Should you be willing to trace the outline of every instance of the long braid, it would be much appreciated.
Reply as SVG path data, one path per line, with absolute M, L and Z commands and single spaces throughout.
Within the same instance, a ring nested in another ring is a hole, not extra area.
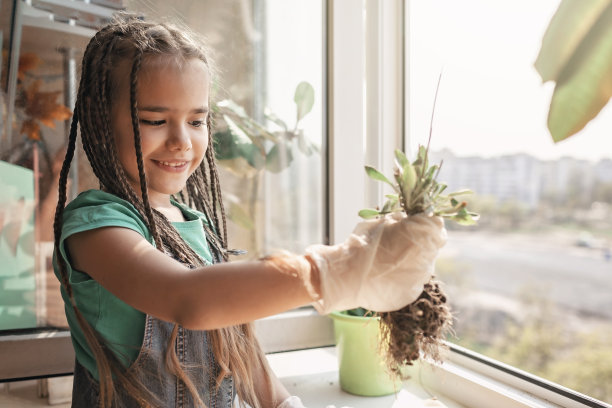
M 78 116 L 75 111 L 71 124 L 66 155 L 60 171 L 59 184 L 59 196 L 54 218 L 54 235 L 55 251 L 57 255 L 61 254 L 59 245 L 61 240 L 63 214 L 67 199 L 67 181 L 69 172 L 75 149 L 77 133 Z M 73 305 L 75 305 L 72 288 L 69 282 L 66 267 L 66 263 L 62 256 L 57 256 L 57 262 L 59 267 L 63 285 Z
M 148 197 L 148 191 L 146 177 L 144 169 L 141 146 L 141 141 L 136 92 L 137 91 L 138 75 L 142 60 L 142 52 L 138 49 L 135 54 L 130 75 L 130 104 L 132 125 L 134 136 L 134 142 L 141 189 L 142 199 L 146 216 L 148 221 L 147 226 L 154 238 L 155 243 L 160 250 L 164 250 L 161 237 L 155 223 L 153 212 L 150 205 Z
M 209 138 L 209 145 L 207 151 L 206 156 L 211 174 L 211 189 L 213 205 L 213 214 L 215 218 L 215 223 L 219 226 L 219 218 L 217 212 L 218 209 L 221 213 L 222 229 L 219 231 L 221 235 L 224 248 L 227 248 L 227 229 L 225 211 L 222 202 L 222 197 L 218 174 L 214 159 L 214 151 L 212 142 Z

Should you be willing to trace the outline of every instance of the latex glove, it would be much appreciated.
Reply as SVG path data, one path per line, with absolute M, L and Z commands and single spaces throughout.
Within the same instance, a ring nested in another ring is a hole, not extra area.
M 277 406 L 277 408 L 305 408 L 300 398 L 296 396 L 291 396 L 283 401 L 280 405 Z
M 432 217 L 421 214 L 409 216 L 399 212 L 377 219 L 360 222 L 346 241 L 341 244 L 333 246 L 316 245 L 307 248 L 306 253 L 315 263 L 319 271 L 320 287 L 320 299 L 313 303 L 321 315 L 336 310 L 344 310 L 360 307 L 379 312 L 398 310 L 416 300 L 433 273 L 435 259 L 439 250 L 446 243 L 446 233 L 443 220 L 439 217 Z

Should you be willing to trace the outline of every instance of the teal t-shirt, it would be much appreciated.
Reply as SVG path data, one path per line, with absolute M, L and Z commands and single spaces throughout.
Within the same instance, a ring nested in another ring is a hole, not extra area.
M 64 245 L 65 240 L 73 234 L 102 227 L 122 227 L 132 229 L 140 234 L 154 246 L 154 241 L 141 216 L 132 204 L 113 195 L 99 190 L 89 190 L 82 193 L 65 208 L 63 216 L 62 234 L 60 240 L 60 251 L 67 264 L 67 271 L 77 305 L 89 324 L 101 334 L 113 348 L 120 359 L 127 367 L 137 358 L 142 344 L 146 315 L 125 303 L 104 288 L 84 271 L 73 269 Z M 208 222 L 203 214 L 173 200 L 173 204 L 180 208 L 186 221 L 172 223 L 182 237 L 206 263 L 212 263 L 212 257 L 201 222 Z M 62 285 L 61 291 L 65 306 L 65 311 L 77 360 L 98 380 L 98 375 L 94 357 L 79 326 L 71 303 Z M 55 273 L 59 280 L 59 271 L 54 261 Z

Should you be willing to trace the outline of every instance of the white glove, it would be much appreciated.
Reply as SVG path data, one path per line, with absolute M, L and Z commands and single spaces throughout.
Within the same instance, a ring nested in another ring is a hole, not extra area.
M 379 312 L 398 310 L 416 300 L 433 273 L 435 259 L 439 249 L 446 243 L 446 233 L 443 220 L 439 217 L 432 217 L 421 214 L 409 216 L 399 212 L 381 218 L 360 222 L 345 243 L 333 246 L 315 245 L 307 248 L 306 253 L 315 263 L 319 270 L 320 288 L 320 299 L 313 303 L 321 315 L 336 310 L 344 310 L 360 307 Z
M 277 408 L 305 408 L 300 398 L 296 396 L 291 396 L 283 401 L 280 405 L 277 406 Z

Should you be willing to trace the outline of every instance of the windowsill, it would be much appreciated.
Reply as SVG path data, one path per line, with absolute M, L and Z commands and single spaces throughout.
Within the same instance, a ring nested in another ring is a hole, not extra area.
M 306 407 L 324 407 L 332 404 L 339 408 L 345 406 L 355 408 L 414 408 L 432 406 L 437 405 L 428 405 L 427 401 L 434 397 L 438 398 L 447 408 L 462 408 L 462 406 L 441 396 L 430 394 L 414 381 L 409 380 L 404 382 L 402 390 L 395 395 L 391 395 L 379 397 L 365 397 L 353 395 L 341 390 L 338 378 L 338 368 L 335 347 L 327 347 L 313 349 L 269 354 L 268 359 L 273 370 L 288 390 L 290 394 L 299 396 Z

